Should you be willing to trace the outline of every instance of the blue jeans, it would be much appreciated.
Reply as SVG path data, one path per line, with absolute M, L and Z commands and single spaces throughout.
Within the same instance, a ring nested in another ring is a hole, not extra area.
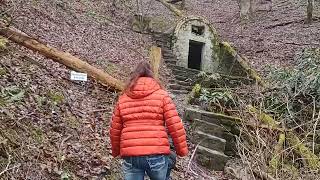
M 125 180 L 144 180 L 144 177 L 145 173 L 149 176 L 151 180 L 169 180 L 170 178 L 170 173 L 172 165 L 169 163 L 172 163 L 168 156 L 166 155 L 150 155 L 148 156 L 124 157 L 123 167 L 124 177 Z

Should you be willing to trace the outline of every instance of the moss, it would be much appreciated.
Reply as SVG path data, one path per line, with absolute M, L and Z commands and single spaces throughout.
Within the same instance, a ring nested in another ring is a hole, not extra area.
M 274 149 L 274 153 L 272 159 L 270 160 L 269 165 L 270 170 L 274 175 L 276 171 L 279 167 L 280 160 L 281 154 L 281 150 L 282 152 L 283 148 L 285 140 L 285 134 L 281 134 L 280 133 L 278 142 Z
M 277 128 L 280 123 L 276 121 L 269 115 L 257 110 L 256 108 L 250 105 L 248 107 L 249 112 L 251 112 L 257 114 L 259 120 L 263 123 L 273 128 Z
M 200 96 L 201 90 L 201 85 L 199 84 L 197 84 L 193 87 L 192 92 L 193 96 L 196 98 Z
M 312 153 L 310 149 L 304 145 L 298 137 L 291 132 L 290 131 L 287 135 L 288 138 L 287 139 L 289 143 L 294 149 L 302 158 L 305 162 L 306 162 L 310 169 L 315 170 L 319 170 L 320 168 L 320 164 L 319 157 Z
M 0 77 L 6 75 L 7 73 L 6 69 L 2 68 L 0 68 Z
M 63 103 L 64 99 L 65 99 L 62 93 L 61 92 L 57 92 L 52 91 L 48 92 L 48 94 L 47 94 L 50 100 L 56 105 Z
M 46 97 L 42 96 L 34 95 L 36 96 L 34 96 L 37 103 L 38 108 L 39 107 L 42 107 L 45 103 L 47 99 Z
M 1 36 L 0 37 L 0 51 L 6 50 L 7 48 L 8 40 L 5 38 Z
M 43 143 L 44 139 L 44 135 L 45 136 L 43 132 L 40 128 L 35 128 L 35 129 L 31 131 L 31 133 L 32 139 L 33 139 L 38 143 L 40 144 Z
M 265 84 L 261 77 L 259 75 L 254 69 L 249 66 L 248 61 L 245 57 L 239 56 L 235 50 L 228 42 L 224 42 L 220 43 L 220 49 L 218 57 L 220 57 L 217 59 L 220 59 L 220 63 L 219 68 L 221 73 L 225 73 L 227 72 L 235 76 L 248 76 L 252 79 L 254 80 L 262 86 L 265 86 Z
M 289 172 L 290 176 L 291 174 L 291 179 L 300 179 L 298 178 L 299 176 L 299 170 L 297 168 L 290 164 L 283 164 L 283 166 L 282 171 Z
M 291 146 L 298 155 L 300 155 L 302 159 L 309 168 L 313 170 L 319 170 L 320 168 L 320 161 L 319 157 L 312 153 L 308 147 L 307 148 L 303 142 L 302 143 L 298 136 L 296 136 L 293 132 L 289 131 L 286 135 L 287 137 L 286 139 Z M 272 127 L 278 127 L 278 122 L 274 120 L 271 116 L 264 113 L 261 113 L 257 111 L 258 110 L 251 106 L 248 107 L 249 111 L 253 112 L 257 114 L 259 119 L 264 123 Z M 262 116 L 260 115 L 263 114 Z
M 188 100 L 187 98 L 188 103 L 190 103 L 196 98 L 200 97 L 201 91 L 201 85 L 199 84 L 195 84 L 191 92 L 188 96 Z
M 65 121 L 68 125 L 68 126 L 74 129 L 76 129 L 80 127 L 80 123 L 75 116 L 71 115 L 69 116 L 66 118 L 65 117 Z

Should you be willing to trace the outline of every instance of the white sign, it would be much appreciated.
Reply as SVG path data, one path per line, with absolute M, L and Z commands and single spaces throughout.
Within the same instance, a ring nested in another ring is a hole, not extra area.
M 71 78 L 70 76 L 71 80 L 82 81 L 87 81 L 87 74 L 85 73 L 81 73 L 73 71 L 71 71 Z

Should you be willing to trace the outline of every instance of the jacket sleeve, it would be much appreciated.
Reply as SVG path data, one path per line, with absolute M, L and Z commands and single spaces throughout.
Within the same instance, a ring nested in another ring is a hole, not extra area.
M 112 156 L 115 157 L 119 156 L 120 154 L 120 141 L 121 133 L 123 126 L 122 120 L 121 119 L 118 105 L 117 105 L 114 110 L 111 121 L 110 133 L 110 137 L 112 149 Z
M 188 153 L 188 149 L 186 139 L 186 133 L 181 119 L 179 116 L 175 106 L 171 98 L 167 95 L 166 95 L 164 99 L 164 117 L 167 128 L 169 133 L 172 138 L 177 154 L 182 157 L 187 155 Z

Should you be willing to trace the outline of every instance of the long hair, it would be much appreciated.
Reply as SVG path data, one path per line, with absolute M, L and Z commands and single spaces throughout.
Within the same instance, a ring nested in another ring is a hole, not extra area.
M 151 67 L 150 63 L 146 62 L 140 62 L 135 69 L 131 74 L 131 76 L 124 89 L 124 92 L 129 91 L 131 91 L 134 86 L 136 83 L 139 77 L 149 77 L 154 78 L 154 74 L 151 68 Z

